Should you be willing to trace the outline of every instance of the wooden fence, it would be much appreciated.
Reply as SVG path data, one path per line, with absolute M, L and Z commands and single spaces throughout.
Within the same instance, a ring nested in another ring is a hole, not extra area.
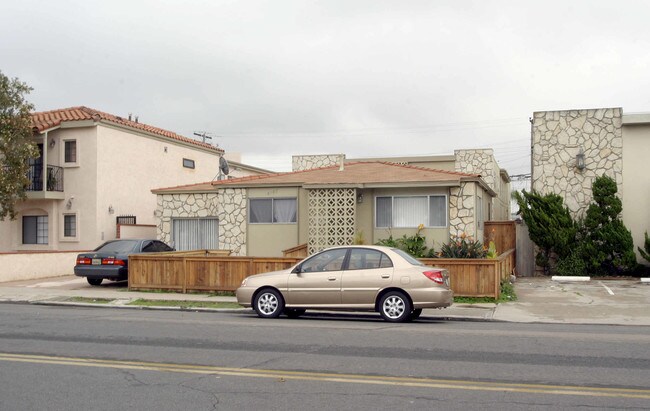
M 239 287 L 243 279 L 250 275 L 290 268 L 302 259 L 296 258 L 257 258 L 245 257 L 213 256 L 203 253 L 182 252 L 178 253 L 137 254 L 129 256 L 129 290 L 171 290 L 185 293 L 189 291 L 234 291 Z
M 243 279 L 250 275 L 289 268 L 301 260 L 300 258 L 271 258 L 215 256 L 205 251 L 198 252 L 180 252 L 130 255 L 129 260 L 129 290 L 171 290 L 185 293 L 189 291 L 234 291 L 239 287 Z M 500 282 L 508 279 L 515 265 L 514 248 L 493 259 L 444 259 L 438 258 L 421 260 L 427 265 L 445 268 L 450 272 L 451 287 L 456 296 L 480 297 L 484 296 L 498 298 L 500 291 Z
M 511 274 L 515 266 L 515 249 L 511 249 L 499 255 L 496 259 L 458 259 L 436 258 L 420 259 L 424 264 L 447 269 L 450 274 L 450 284 L 455 296 L 474 297 L 490 297 L 498 299 L 500 295 L 500 286 L 502 281 L 509 280 Z
M 483 243 L 488 246 L 490 241 L 494 241 L 497 250 L 499 254 L 503 253 L 504 251 L 516 248 L 516 228 L 515 221 L 486 221 L 484 224 L 484 238 Z

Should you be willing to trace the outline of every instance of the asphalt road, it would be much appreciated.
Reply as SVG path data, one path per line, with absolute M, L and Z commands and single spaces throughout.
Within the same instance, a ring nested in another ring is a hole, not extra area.
M 650 406 L 650 328 L 644 327 L 420 321 L 408 324 L 388 324 L 375 315 L 318 315 L 297 319 L 262 320 L 250 313 L 210 313 L 0 304 L 0 410 L 46 409 L 51 410 L 104 410 L 127 409 L 150 410 L 273 409 L 477 409 L 622 408 L 647 410 Z

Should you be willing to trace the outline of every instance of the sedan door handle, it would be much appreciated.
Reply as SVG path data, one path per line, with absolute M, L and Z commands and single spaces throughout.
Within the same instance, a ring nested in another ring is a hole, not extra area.
M 334 281 L 338 278 L 334 277 L 330 277 L 329 276 L 328 281 Z
M 383 274 L 382 273 L 381 278 L 386 279 L 390 278 L 390 275 L 388 274 Z

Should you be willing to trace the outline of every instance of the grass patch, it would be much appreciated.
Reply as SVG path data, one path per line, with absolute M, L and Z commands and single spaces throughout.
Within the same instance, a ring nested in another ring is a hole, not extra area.
M 242 308 L 242 306 L 234 302 L 218 302 L 196 301 L 166 300 L 155 300 L 137 299 L 126 305 L 134 306 L 157 307 L 169 307 L 192 308 L 214 308 L 212 309 L 224 308 L 228 309 L 233 308 Z
M 64 301 L 69 302 L 87 303 L 94 304 L 108 304 L 115 300 L 114 299 L 100 298 L 96 298 L 76 297 L 71 297 L 67 299 Z
M 518 300 L 513 286 L 509 281 L 505 281 L 501 283 L 501 288 L 500 297 L 497 299 L 490 297 L 461 297 L 463 296 L 454 297 L 454 303 L 461 304 L 469 304 L 492 303 L 497 303 L 512 302 Z

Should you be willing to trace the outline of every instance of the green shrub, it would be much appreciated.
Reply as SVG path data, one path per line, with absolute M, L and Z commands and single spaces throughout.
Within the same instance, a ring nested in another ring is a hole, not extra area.
M 514 192 L 513 197 L 519 205 L 519 213 L 528 227 L 530 238 L 540 249 L 535 258 L 537 265 L 543 267 L 548 274 L 553 268 L 553 263 L 555 255 L 561 260 L 570 254 L 574 244 L 577 231 L 576 225 L 563 201 L 562 197 L 556 194 L 550 194 L 542 195 L 534 191 L 529 193 L 523 189 L 522 193 Z
M 398 248 L 406 252 L 416 258 L 422 258 L 428 255 L 426 243 L 426 237 L 420 235 L 420 232 L 424 229 L 424 225 L 420 224 L 417 229 L 416 233 L 412 236 L 403 235 L 403 237 L 398 239 L 393 238 L 392 234 L 386 239 L 379 240 L 376 245 Z
M 463 233 L 459 236 L 455 237 L 451 237 L 449 242 L 442 245 L 441 250 L 438 254 L 439 257 L 446 258 L 486 258 L 487 252 L 481 242 L 472 238 Z
M 587 275 L 587 265 L 582 257 L 581 252 L 582 251 L 578 250 L 570 254 L 566 257 L 559 260 L 556 269 L 556 273 L 561 276 L 583 276 Z
M 626 228 L 619 216 L 622 211 L 622 203 L 616 194 L 617 190 L 616 182 L 608 176 L 597 177 L 592 185 L 593 201 L 587 210 L 582 231 L 584 238 L 581 249 L 582 258 L 586 263 L 586 269 L 593 275 L 618 275 L 634 270 L 637 264 L 631 232 Z

